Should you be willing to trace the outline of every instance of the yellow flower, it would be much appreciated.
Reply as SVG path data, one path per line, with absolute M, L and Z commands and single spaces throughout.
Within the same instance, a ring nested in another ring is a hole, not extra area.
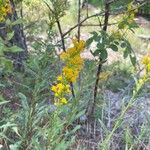
M 62 81 L 63 80 L 63 76 L 61 75 L 60 74 L 57 78 L 58 81 Z
M 8 13 L 7 12 L 6 8 L 4 6 L 2 7 L 1 8 L 1 12 L 4 14 Z
M 80 40 L 79 43 L 77 39 L 73 39 L 72 41 L 74 45 L 75 48 L 81 50 L 79 51 L 83 51 L 85 47 L 85 41 L 84 40 Z
M 66 86 L 65 84 L 65 89 L 66 93 L 71 93 L 70 86 L 68 83 Z
M 60 103 L 63 105 L 67 104 L 68 102 L 66 98 L 62 98 L 61 100 L 60 98 Z
M 143 57 L 141 63 L 145 65 L 148 65 L 150 62 L 150 56 L 148 55 L 147 55 Z
M 150 63 L 146 66 L 148 72 L 149 70 L 150 72 Z
M 55 93 L 55 97 L 59 97 L 59 94 L 57 93 Z
M 6 4 L 5 9 L 6 7 L 6 12 L 7 14 L 11 14 L 12 13 L 12 9 L 10 4 Z
M 83 51 L 85 47 L 85 41 L 84 40 L 80 40 L 79 42 L 79 46 L 77 47 L 81 50 L 79 51 Z
M 69 54 L 65 52 L 63 52 L 60 54 L 60 58 L 63 60 L 67 60 L 65 59 L 69 58 Z
M 52 86 L 51 90 L 54 92 L 57 92 L 57 87 L 56 86 Z
M 80 55 L 76 55 L 74 58 L 70 59 L 68 63 L 75 66 L 80 67 L 83 65 L 83 60 Z
M 141 63 L 144 64 L 146 71 L 146 72 L 149 76 L 150 72 L 150 55 L 147 55 L 143 57 Z
M 148 80 L 149 80 L 150 72 L 150 55 L 147 55 L 143 57 L 141 61 L 141 62 L 144 66 L 145 68 L 145 72 L 141 80 L 143 80 L 144 83 L 145 82 Z M 142 81 L 138 81 L 141 82 L 142 82 Z
M 7 14 L 12 13 L 12 10 L 10 2 L 7 0 L 6 1 L 0 2 L 0 22 L 1 22 L 5 21 L 5 17 L 6 19 Z
M 59 106 L 66 105 L 68 102 L 66 98 L 62 97 L 62 98 L 55 100 L 55 101 L 54 105 L 57 106 Z
M 62 94 L 63 94 L 64 88 L 65 90 L 65 85 L 61 83 L 56 84 L 58 85 L 52 86 L 51 90 L 58 96 Z
M 64 67 L 63 70 L 63 74 L 68 82 L 75 82 L 78 75 L 78 71 L 76 70 L 71 69 L 73 68 Z

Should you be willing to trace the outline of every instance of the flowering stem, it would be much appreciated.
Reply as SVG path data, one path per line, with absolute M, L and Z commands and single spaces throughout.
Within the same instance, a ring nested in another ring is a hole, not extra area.
M 57 21 L 56 21 L 59 31 L 61 39 L 63 51 L 66 52 L 65 42 L 62 30 L 61 25 L 59 20 L 57 18 Z M 75 97 L 74 88 L 73 87 L 73 83 L 71 82 L 70 84 L 71 88 L 72 96 Z

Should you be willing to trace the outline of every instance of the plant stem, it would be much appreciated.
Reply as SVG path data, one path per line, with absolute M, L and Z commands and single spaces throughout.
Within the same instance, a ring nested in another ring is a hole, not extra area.
M 111 132 L 107 135 L 105 139 L 102 143 L 101 146 L 102 144 L 102 150 L 107 150 L 107 145 L 108 145 L 110 140 L 112 137 L 114 133 L 118 128 L 121 123 L 121 121 L 125 115 L 125 114 L 130 107 L 134 104 L 136 97 L 138 94 L 140 90 L 144 84 L 143 82 L 142 86 L 141 84 L 139 88 L 137 83 L 136 86 L 135 90 L 136 89 L 135 91 L 137 92 L 133 92 L 133 95 L 129 101 L 127 105 L 122 111 L 120 115 L 117 119 L 117 121 L 116 121 L 114 126 Z
M 57 22 L 58 29 L 60 34 L 62 46 L 64 52 L 66 52 L 65 43 L 62 30 L 60 23 L 60 22 L 57 18 L 56 24 Z
M 80 25 L 81 17 L 81 0 L 78 0 L 78 43 L 80 41 L 81 31 L 81 23 Z M 79 83 L 78 81 L 79 85 L 79 90 L 81 90 L 81 73 L 79 73 Z
M 80 26 L 81 16 L 81 8 L 80 10 L 81 4 L 81 0 L 78 0 L 78 41 L 80 41 L 80 31 L 81 27 L 80 29 L 81 24 Z
M 102 144 L 102 148 L 103 146 L 102 150 L 106 150 L 108 148 L 106 148 L 110 140 L 114 133 L 117 129 L 118 128 L 120 123 L 121 123 L 121 121 L 123 118 L 128 109 L 131 107 L 134 102 L 135 97 L 133 96 L 130 100 L 128 104 L 121 113 L 121 114 L 118 118 L 112 130 L 106 138 Z
M 89 105 L 87 113 L 88 118 L 93 118 L 94 112 L 95 112 L 96 102 L 98 90 L 99 78 L 102 68 L 102 64 L 103 64 L 101 59 L 100 58 L 99 63 L 96 76 L 96 80 L 94 88 L 94 95 L 93 100 L 91 104 L 92 105 Z M 109 16 L 109 2 L 108 4 L 107 0 L 105 2 L 105 16 L 103 30 L 104 31 L 106 32 L 107 31 Z
M 56 20 L 58 21 L 56 21 L 60 35 L 61 40 L 62 44 L 63 51 L 66 52 L 65 42 L 62 30 L 60 22 L 57 18 Z M 71 87 L 72 96 L 75 97 L 74 88 L 73 87 L 73 83 L 71 81 L 70 85 Z

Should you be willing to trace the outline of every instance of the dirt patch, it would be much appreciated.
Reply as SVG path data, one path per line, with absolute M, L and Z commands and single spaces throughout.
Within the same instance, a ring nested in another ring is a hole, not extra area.
M 150 21 L 148 17 L 137 16 L 135 19 L 136 23 L 142 27 L 145 28 L 150 29 Z

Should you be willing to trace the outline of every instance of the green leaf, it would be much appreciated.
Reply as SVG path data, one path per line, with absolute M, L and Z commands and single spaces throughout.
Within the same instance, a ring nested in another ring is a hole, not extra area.
M 9 122 L 7 122 L 7 123 L 0 126 L 0 129 L 6 130 L 8 127 L 13 127 L 17 125 L 15 124 L 13 124 Z
M 5 101 L 5 100 L 1 94 L 0 95 L 0 101 Z
M 18 93 L 18 97 L 20 98 L 22 105 L 22 106 L 25 110 L 29 109 L 29 106 L 27 101 L 27 97 L 22 93 Z
M 119 45 L 119 42 L 118 41 L 114 41 L 115 46 L 116 45 Z
M 6 70 L 11 71 L 13 67 L 12 61 L 6 58 L 2 57 L 0 61 L 0 63 L 2 66 L 2 68 L 3 66 Z
M 81 116 L 85 114 L 85 110 L 83 110 L 79 112 L 75 117 L 75 119 L 77 119 L 81 117 Z
M 14 31 L 7 34 L 7 39 L 8 41 L 12 39 L 14 35 Z
M 93 41 L 93 37 L 89 38 L 86 42 L 86 46 L 89 47 Z
M 20 140 L 19 142 L 17 142 L 14 144 L 10 144 L 9 148 L 10 146 L 10 150 L 19 150 L 19 149 L 21 142 Z
M 100 52 L 100 57 L 102 60 L 103 61 L 107 59 L 108 55 L 107 50 L 105 49 L 101 49 Z
M 118 24 L 118 28 L 121 29 L 123 29 L 127 26 L 125 22 L 123 22 L 125 21 L 121 22 Z
M 99 56 L 100 52 L 99 49 L 97 49 L 93 52 L 91 51 L 92 54 L 95 58 L 95 56 Z
M 5 47 L 3 43 L 3 41 L 1 42 L 0 40 L 0 54 L 1 56 L 5 54 L 3 54 Z
M 9 50 L 9 51 L 13 53 L 20 52 L 23 50 L 19 47 L 17 46 L 13 46 L 7 49 Z
M 129 24 L 129 30 L 131 30 L 134 34 L 134 30 L 132 29 L 137 28 L 139 27 L 137 23 L 135 22 L 131 22 L 133 23 Z
M 22 24 L 23 23 L 23 19 L 18 19 L 11 23 L 12 26 L 19 24 Z
M 8 101 L 6 101 L 2 95 L 0 95 L 0 105 L 4 105 L 5 104 L 10 102 Z
M 69 136 L 71 134 L 73 134 L 82 127 L 79 125 L 77 125 L 74 129 L 69 132 Z
M 110 48 L 114 51 L 118 51 L 118 47 L 116 45 L 112 44 L 111 43 Z
M 124 42 L 122 42 L 120 46 L 123 48 L 127 47 L 126 46 L 126 43 Z
M 33 145 L 35 146 L 35 150 L 42 150 L 41 146 L 38 141 L 36 141 L 33 137 L 32 142 L 33 140 Z
M 124 59 L 128 57 L 129 54 L 127 50 L 125 50 L 123 55 Z
M 95 37 L 99 36 L 97 35 L 99 34 L 95 31 L 91 32 L 91 34 Z
M 0 55 L 1 57 L 4 56 L 3 48 L 0 47 Z
M 17 135 L 21 137 L 21 136 L 18 131 L 18 129 L 15 125 L 13 128 L 12 126 L 12 129 Z
M 10 19 L 7 19 L 5 23 L 6 23 L 6 26 L 10 26 L 12 22 L 11 21 Z
M 136 64 L 136 57 L 131 55 L 130 54 L 130 59 L 133 66 L 137 65 Z

